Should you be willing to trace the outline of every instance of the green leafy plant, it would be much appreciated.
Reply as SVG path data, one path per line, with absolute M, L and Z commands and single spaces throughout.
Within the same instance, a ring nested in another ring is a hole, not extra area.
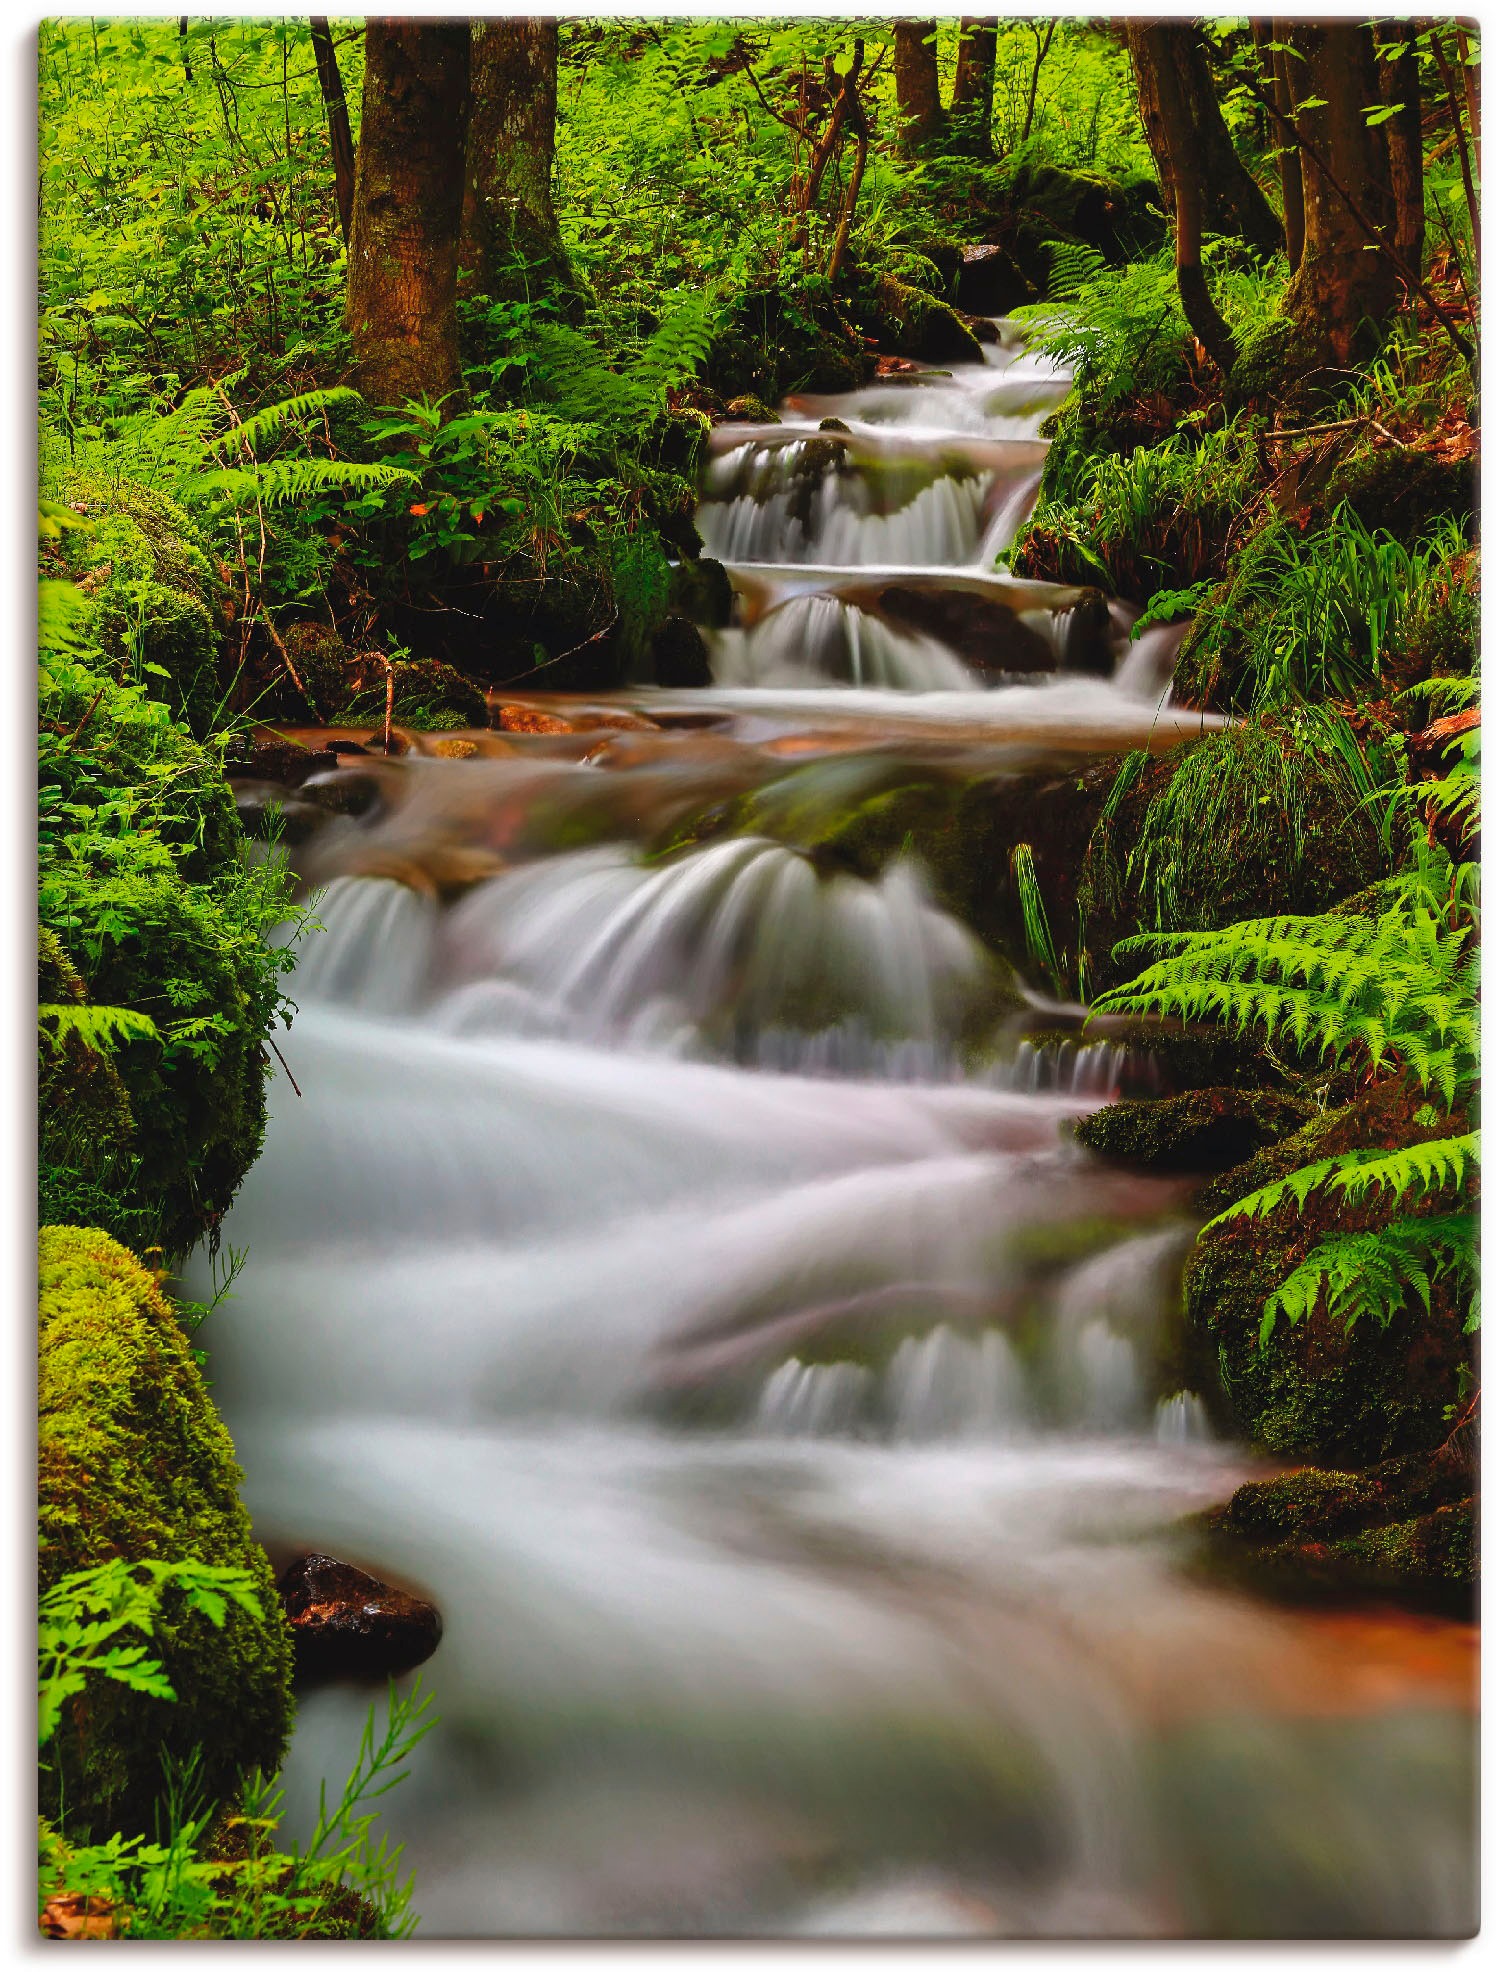
M 1387 908 L 1370 916 L 1352 912 L 1250 921 L 1215 933 L 1154 934 L 1128 943 L 1162 954 L 1132 983 L 1101 996 L 1095 1010 L 1168 1015 L 1211 1022 L 1237 1033 L 1253 1032 L 1310 1058 L 1398 1079 L 1415 1092 L 1437 1097 L 1446 1113 L 1471 1101 L 1478 1069 L 1477 968 L 1472 929 L 1439 900 L 1433 904 L 1420 874 L 1392 883 Z M 1412 1217 L 1412 1213 L 1442 1193 L 1462 1194 L 1479 1158 L 1476 1134 L 1466 1131 L 1383 1150 L 1354 1150 L 1307 1164 L 1232 1204 L 1205 1228 L 1269 1215 L 1324 1191 L 1392 1207 L 1399 1215 L 1375 1231 L 1344 1234 L 1319 1243 L 1265 1301 L 1259 1339 L 1265 1345 L 1280 1315 L 1292 1325 L 1312 1313 L 1321 1302 L 1348 1327 L 1368 1313 L 1384 1325 L 1415 1296 L 1427 1309 L 1435 1281 L 1448 1277 L 1464 1289 L 1473 1285 L 1476 1218 L 1470 1209 Z M 1419 1114 L 1430 1125 L 1439 1113 L 1430 1103 Z
M 163 1598 L 172 1590 L 181 1595 L 187 1607 L 207 1617 L 216 1629 L 222 1627 L 231 1602 L 257 1616 L 260 1608 L 252 1579 L 246 1571 L 189 1561 L 115 1560 L 66 1576 L 41 1599 L 39 1610 L 39 1664 L 38 1733 L 44 1747 L 57 1729 L 67 1700 L 85 1691 L 91 1676 L 112 1680 L 140 1692 L 170 1700 L 176 1696 L 159 1661 L 150 1657 L 144 1644 L 121 1644 L 115 1640 L 128 1629 L 150 1639 Z
M 321 1789 L 317 1820 L 305 1844 L 275 1846 L 284 1797 L 264 1775 L 250 1776 L 239 1811 L 225 1817 L 187 1811 L 191 1775 L 175 1791 L 164 1834 L 156 1840 L 118 1835 L 86 1847 L 74 1847 L 44 1824 L 40 1896 L 85 1896 L 120 1938 L 273 1940 L 362 1936 L 392 1939 L 411 1936 L 418 1920 L 408 1911 L 414 1882 L 400 1873 L 401 1849 L 377 1832 L 377 1802 L 405 1779 L 409 1755 L 436 1723 L 418 1678 L 404 1694 L 391 1685 L 382 1731 L 371 1706 L 354 1767 L 335 1802 Z

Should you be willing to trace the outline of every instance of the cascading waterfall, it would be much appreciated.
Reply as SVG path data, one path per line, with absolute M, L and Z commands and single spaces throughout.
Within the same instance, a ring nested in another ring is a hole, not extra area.
M 722 816 L 805 752 L 864 799 L 890 761 L 1071 765 L 1120 745 L 1167 744 L 1200 722 L 1159 708 L 1177 631 L 1145 633 L 1118 674 L 982 684 L 941 635 L 883 616 L 867 571 L 1010 610 L 1015 650 L 1062 652 L 1054 598 L 970 566 L 1034 495 L 1037 425 L 1067 387 L 1000 324 L 986 364 L 785 408 L 803 429 L 723 434 L 702 531 L 735 555 L 747 620 L 718 638 L 715 689 L 627 696 L 660 730 L 499 741 L 493 756 L 380 762 L 375 804 L 327 824 L 302 855 L 320 928 L 303 933 L 266 1146 L 223 1230 L 251 1256 L 234 1298 L 203 1332 L 259 1531 L 276 1555 L 331 1551 L 432 1596 L 447 1627 L 426 1675 L 441 1721 L 385 1810 L 415 1872 L 424 1935 L 1430 1935 L 1469 1925 L 1469 1727 L 1458 1692 L 1400 1687 L 1311 1620 L 1198 1582 L 1181 1565 L 1182 1519 L 1224 1498 L 1250 1468 L 1180 1377 L 1177 1316 L 1190 1184 L 1106 1168 L 1069 1138 L 1069 1121 L 1118 1092 L 1156 1093 L 1153 1058 L 1080 1031 L 1084 1010 L 1039 1000 L 949 913 L 899 844 L 871 877 Z M 369 1696 L 337 1687 L 306 1697 L 286 1781 L 293 1823 L 314 1813 L 317 1781 L 350 1765 Z M 791 822 L 810 784 L 784 779 L 757 812 Z

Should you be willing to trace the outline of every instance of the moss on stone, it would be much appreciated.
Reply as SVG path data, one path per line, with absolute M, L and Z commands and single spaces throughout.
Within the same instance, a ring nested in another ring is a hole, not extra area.
M 1269 1592 L 1296 1598 L 1374 1594 L 1463 1615 L 1470 1614 L 1476 1578 L 1475 1515 L 1471 1473 L 1464 1461 L 1443 1451 L 1387 1461 L 1366 1471 L 1298 1470 L 1241 1486 L 1226 1505 L 1202 1516 L 1209 1562 Z
M 207 733 L 222 696 L 220 649 L 225 627 L 225 584 L 206 544 L 187 511 L 162 493 L 130 482 L 108 485 L 81 478 L 64 487 L 62 499 L 91 524 L 84 530 L 69 530 L 64 538 L 68 571 L 94 600 L 92 631 L 107 659 L 166 703 L 200 736 Z
M 1382 529 L 1411 546 L 1426 536 L 1440 519 L 1452 519 L 1468 525 L 1474 517 L 1476 484 L 1472 461 L 1448 460 L 1429 450 L 1416 447 L 1365 446 L 1337 463 L 1330 477 L 1326 498 L 1327 509 L 1333 511 L 1343 500 L 1369 529 Z
M 1165 1098 L 1116 1102 L 1079 1118 L 1073 1127 L 1076 1139 L 1101 1155 L 1130 1168 L 1163 1174 L 1214 1171 L 1238 1165 L 1263 1147 L 1299 1130 L 1315 1110 L 1311 1100 L 1263 1090 L 1204 1088 Z
M 1295 1326 L 1279 1321 L 1265 1346 L 1259 1340 L 1264 1301 L 1314 1247 L 1332 1236 L 1377 1229 L 1398 1210 L 1378 1195 L 1353 1206 L 1339 1193 L 1320 1190 L 1301 1207 L 1285 1207 L 1263 1218 L 1228 1220 L 1203 1232 L 1185 1270 L 1185 1303 L 1194 1388 L 1211 1391 L 1228 1426 L 1273 1453 L 1359 1466 L 1433 1447 L 1441 1441 L 1470 1361 L 1470 1338 L 1464 1333 L 1465 1309 L 1453 1283 L 1435 1283 L 1428 1311 L 1416 1300 L 1383 1327 L 1368 1317 L 1348 1331 L 1321 1307 Z M 1449 1131 L 1448 1118 L 1427 1126 L 1414 1121 L 1415 1100 L 1393 1087 L 1332 1109 L 1201 1189 L 1199 1209 L 1214 1215 L 1261 1186 L 1305 1165 L 1352 1149 L 1400 1145 Z
M 40 1581 L 44 1592 L 70 1573 L 113 1559 L 189 1559 L 250 1570 L 261 1602 L 260 1618 L 232 1609 L 221 1631 L 191 1611 L 163 1612 L 152 1645 L 178 1695 L 174 1704 L 99 1679 L 69 1705 L 43 1777 L 43 1809 L 76 1839 L 148 1830 L 163 1795 L 163 1761 L 201 1753 L 200 1785 L 212 1800 L 232 1796 L 241 1774 L 257 1766 L 273 1772 L 283 1756 L 292 1718 L 290 1638 L 270 1569 L 236 1493 L 242 1474 L 179 1324 L 151 1276 L 125 1248 L 95 1229 L 47 1227 L 40 1237 L 39 1413 Z
M 1472 671 L 1481 644 L 1480 551 L 1473 549 L 1449 559 L 1432 579 L 1419 587 L 1405 611 L 1385 670 L 1401 688 L 1441 675 L 1466 676 Z
M 868 296 L 852 303 L 854 318 L 870 333 L 881 349 L 932 363 L 979 362 L 983 361 L 982 347 L 972 330 L 953 307 L 917 287 L 888 274 L 877 281 Z

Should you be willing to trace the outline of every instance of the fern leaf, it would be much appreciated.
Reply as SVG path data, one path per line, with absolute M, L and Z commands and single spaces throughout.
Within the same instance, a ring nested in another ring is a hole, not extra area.
M 110 1054 L 119 1046 L 135 1039 L 159 1039 L 159 1031 L 153 1019 L 144 1013 L 120 1007 L 72 1003 L 65 1004 L 45 1003 L 37 1007 L 41 1037 L 54 1052 L 60 1052 L 69 1038 L 76 1038 L 93 1053 Z

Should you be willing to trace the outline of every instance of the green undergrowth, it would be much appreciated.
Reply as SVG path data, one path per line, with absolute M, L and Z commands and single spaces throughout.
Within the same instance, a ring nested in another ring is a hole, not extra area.
M 44 588 L 39 706 L 41 1005 L 67 1010 L 43 1024 L 41 1043 L 42 1124 L 39 1175 L 44 1220 L 101 1224 L 137 1245 L 179 1254 L 215 1226 L 259 1148 L 265 1121 L 266 1041 L 287 1012 L 282 981 L 290 960 L 265 944 L 265 932 L 291 913 L 291 885 L 281 859 L 251 864 L 223 772 L 223 737 L 201 745 L 142 686 L 114 681 L 88 638 L 86 607 L 67 584 Z M 100 1024 L 98 1009 L 118 1009 L 125 1018 Z

